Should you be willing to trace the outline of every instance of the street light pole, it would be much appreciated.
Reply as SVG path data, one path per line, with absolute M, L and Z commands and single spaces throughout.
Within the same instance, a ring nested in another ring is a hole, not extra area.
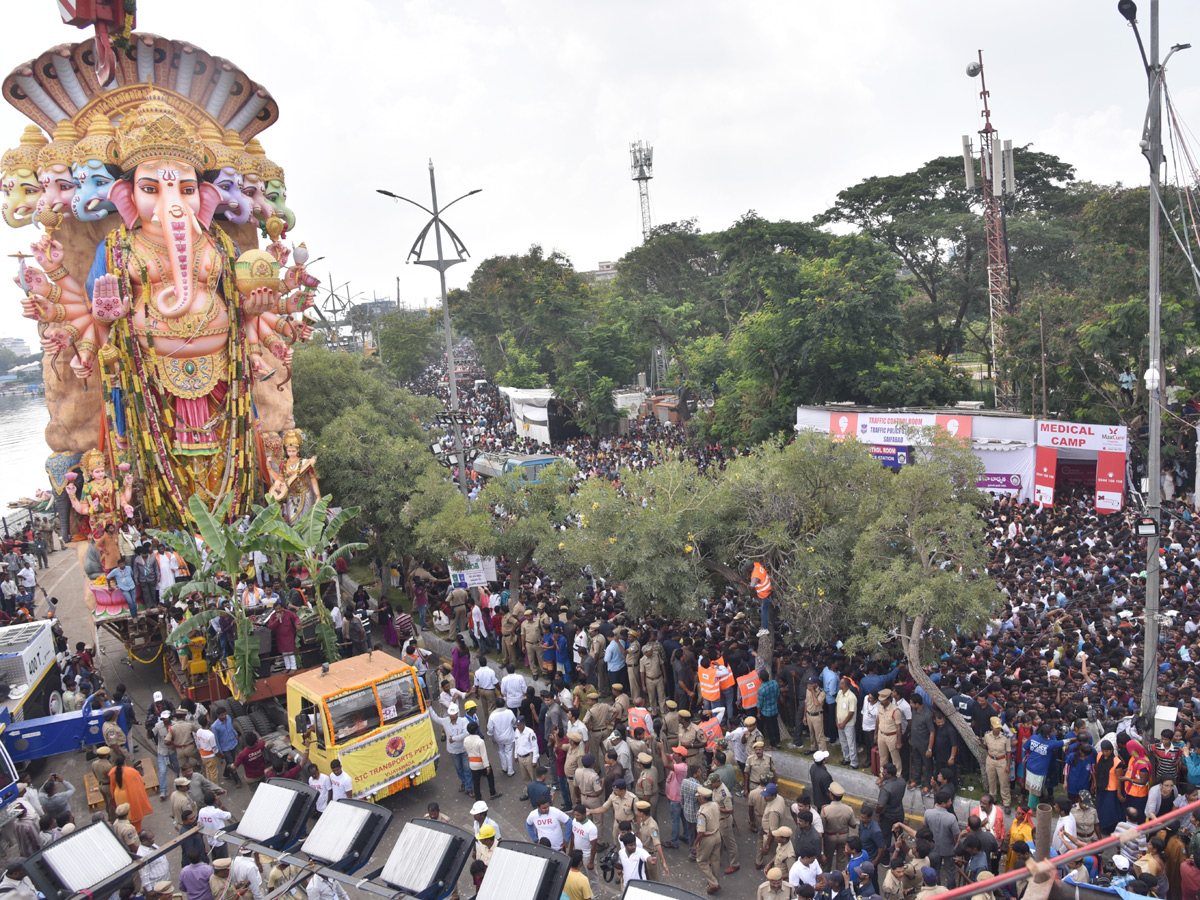
M 1159 0 L 1151 0 L 1150 45 L 1148 72 L 1150 103 L 1147 156 L 1150 163 L 1149 257 L 1149 366 L 1146 379 L 1154 385 L 1149 391 L 1149 446 L 1148 463 L 1150 472 L 1149 513 L 1161 526 L 1161 400 L 1164 377 L 1161 355 L 1161 288 L 1160 279 L 1161 227 L 1159 203 L 1159 190 L 1162 159 L 1161 106 L 1159 58 Z M 1157 530 L 1147 541 L 1147 589 L 1145 609 L 1145 640 L 1141 713 L 1153 724 L 1157 704 L 1160 582 L 1159 535 Z
M 1148 251 L 1149 255 L 1148 303 L 1149 309 L 1149 362 L 1144 377 L 1148 400 L 1148 482 L 1147 512 L 1156 524 L 1152 534 L 1147 535 L 1146 586 L 1140 715 L 1148 718 L 1152 730 L 1157 705 L 1160 590 L 1159 533 L 1161 526 L 1161 395 L 1164 378 L 1161 351 L 1160 219 L 1159 196 L 1160 176 L 1163 156 L 1161 122 L 1161 85 L 1162 69 L 1159 63 L 1159 0 L 1150 0 L 1150 50 L 1148 58 L 1136 22 L 1137 7 L 1133 0 L 1118 0 L 1118 11 L 1130 24 L 1137 40 L 1147 76 L 1149 101 L 1142 147 L 1150 166 L 1149 229 Z
M 455 369 L 454 349 L 445 272 L 448 268 L 466 260 L 469 255 L 465 246 L 450 226 L 443 222 L 441 214 L 458 201 L 481 191 L 476 189 L 460 196 L 440 210 L 438 205 L 434 165 L 430 159 L 429 170 L 432 210 L 406 197 L 379 188 L 377 192 L 396 200 L 403 200 L 429 213 L 432 217 L 417 237 L 408 255 L 408 261 L 436 269 L 439 273 L 443 319 L 446 341 L 446 352 L 450 401 L 450 418 L 455 448 L 458 487 L 470 505 L 466 473 L 466 453 L 459 411 L 460 406 Z M 435 236 L 436 259 L 422 260 L 421 255 L 431 227 Z M 448 259 L 444 256 L 442 234 L 443 227 L 451 241 L 456 257 Z

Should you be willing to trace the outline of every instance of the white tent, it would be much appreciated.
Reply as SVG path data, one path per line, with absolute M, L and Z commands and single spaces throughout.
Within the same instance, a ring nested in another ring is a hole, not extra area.
M 548 417 L 548 404 L 554 397 L 552 389 L 526 389 L 498 386 L 499 392 L 508 399 L 513 422 L 518 437 L 530 438 L 543 445 L 550 444 Z

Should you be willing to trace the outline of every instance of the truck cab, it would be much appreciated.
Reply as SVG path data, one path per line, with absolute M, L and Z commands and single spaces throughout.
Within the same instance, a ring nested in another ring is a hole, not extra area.
M 413 668 L 384 654 L 367 653 L 294 676 L 287 682 L 287 707 L 290 744 L 297 750 L 304 750 L 305 735 L 311 731 L 310 760 L 324 773 L 330 773 L 333 759 L 340 759 L 344 770 L 353 779 L 353 798 L 377 800 L 434 777 L 439 752 L 433 725 Z

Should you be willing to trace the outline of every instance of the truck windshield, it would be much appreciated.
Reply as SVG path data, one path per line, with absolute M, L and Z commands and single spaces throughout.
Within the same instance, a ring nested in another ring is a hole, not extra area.
M 400 673 L 378 683 L 377 687 L 384 724 L 406 718 L 418 712 L 419 704 L 416 687 L 413 677 L 408 673 Z
M 342 694 L 327 701 L 335 742 L 340 744 L 380 727 L 380 716 L 375 693 L 371 684 L 365 687 Z

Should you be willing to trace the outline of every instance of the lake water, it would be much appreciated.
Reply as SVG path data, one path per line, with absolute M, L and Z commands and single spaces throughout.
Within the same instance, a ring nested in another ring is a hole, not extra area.
M 49 489 L 49 481 L 44 469 L 45 461 L 51 452 L 45 441 L 44 432 L 50 418 L 43 396 L 0 395 L 0 514 L 7 512 L 7 504 L 21 497 L 32 497 L 37 488 Z

